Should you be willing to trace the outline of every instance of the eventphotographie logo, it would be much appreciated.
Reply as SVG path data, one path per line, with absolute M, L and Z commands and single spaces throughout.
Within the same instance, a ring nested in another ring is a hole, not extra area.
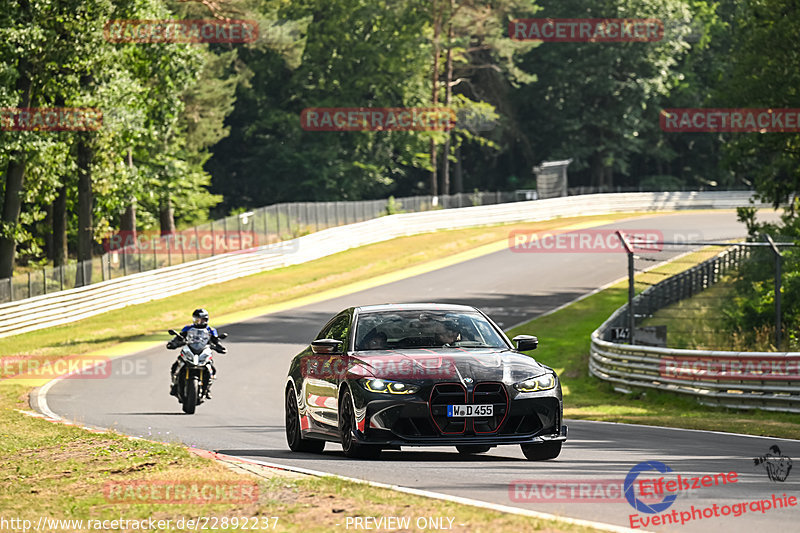
M 792 468 L 792 459 L 783 454 L 777 445 L 773 445 L 766 454 L 753 459 L 755 466 L 762 466 L 767 472 L 768 478 L 772 481 L 783 482 L 787 479 Z

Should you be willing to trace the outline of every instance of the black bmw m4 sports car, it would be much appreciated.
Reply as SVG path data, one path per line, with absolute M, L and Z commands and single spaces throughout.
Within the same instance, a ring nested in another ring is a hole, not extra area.
M 285 422 L 288 445 L 292 451 L 322 452 L 326 441 L 340 442 L 347 457 L 376 458 L 383 449 L 398 449 L 402 446 L 455 446 L 461 454 L 482 453 L 497 445 L 518 444 L 529 460 L 545 460 L 557 457 L 566 438 L 560 382 L 554 370 L 519 352 L 537 348 L 537 337 L 521 335 L 510 341 L 499 327 L 482 312 L 470 306 L 430 304 L 389 304 L 347 308 L 332 318 L 306 349 L 292 359 L 285 391 Z

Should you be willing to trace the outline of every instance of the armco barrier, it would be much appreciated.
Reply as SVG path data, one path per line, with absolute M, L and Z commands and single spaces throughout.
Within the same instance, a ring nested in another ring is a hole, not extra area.
M 642 387 L 696 396 L 701 404 L 741 409 L 756 409 L 800 413 L 800 352 L 740 352 L 674 349 L 615 343 L 608 340 L 611 328 L 627 326 L 628 304 L 618 310 L 596 330 L 592 333 L 589 363 L 590 374 L 621 387 Z M 633 303 L 637 316 L 648 316 L 659 309 L 693 295 L 716 283 L 726 271 L 737 268 L 740 260 L 748 255 L 749 249 L 739 246 L 733 246 L 716 256 L 682 273 L 664 280 L 644 291 L 635 298 Z
M 330 228 L 292 240 L 131 275 L 86 286 L 0 305 L 0 337 L 12 335 L 72 322 L 108 311 L 167 297 L 209 285 L 280 267 L 307 262 L 352 248 L 404 236 L 439 230 L 524 221 L 538 221 L 561 217 L 608 214 L 618 212 L 651 211 L 678 209 L 732 208 L 748 204 L 752 194 L 748 192 L 672 192 L 668 193 L 629 193 L 586 195 L 543 200 L 391 215 L 344 226 Z

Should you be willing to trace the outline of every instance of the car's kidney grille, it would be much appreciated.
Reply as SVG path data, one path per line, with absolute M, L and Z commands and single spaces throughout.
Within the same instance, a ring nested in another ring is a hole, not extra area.
M 504 386 L 500 383 L 478 383 L 473 390 L 472 396 L 474 404 L 493 404 L 493 416 L 485 418 L 473 418 L 472 421 L 474 432 L 478 434 L 492 433 L 496 432 L 506 418 L 508 411 L 508 397 Z
M 447 405 L 463 404 L 467 403 L 467 395 L 466 390 L 461 384 L 451 383 L 441 383 L 435 385 L 432 390 L 429 402 L 431 417 L 438 430 L 443 434 L 460 434 L 465 432 L 467 426 L 466 419 L 455 419 L 447 417 Z

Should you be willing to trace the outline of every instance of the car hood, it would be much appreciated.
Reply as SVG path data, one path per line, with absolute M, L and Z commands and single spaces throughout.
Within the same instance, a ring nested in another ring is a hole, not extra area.
M 409 379 L 428 379 L 436 381 L 460 381 L 464 378 L 470 378 L 477 382 L 482 381 L 493 381 L 511 384 L 542 374 L 551 370 L 530 357 L 510 350 L 442 348 L 438 349 L 388 350 L 361 352 L 353 354 L 349 372 L 355 376 L 398 380 Z

